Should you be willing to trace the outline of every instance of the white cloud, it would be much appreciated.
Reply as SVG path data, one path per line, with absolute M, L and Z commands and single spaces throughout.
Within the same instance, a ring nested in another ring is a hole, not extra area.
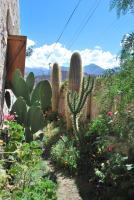
M 62 44 L 59 43 L 55 44 L 56 43 L 49 45 L 46 44 L 40 47 L 36 48 L 34 48 L 32 56 L 27 58 L 26 61 L 26 66 L 29 67 L 41 67 L 48 68 L 50 62 L 51 63 L 58 62 L 60 65 L 65 66 L 69 66 L 70 59 L 73 52 L 64 47 Z M 81 55 L 83 63 L 83 65 L 87 65 L 93 63 L 98 65 L 106 69 L 118 66 L 119 63 L 118 62 L 116 59 L 116 55 L 114 55 L 108 51 L 105 51 L 101 49 L 102 48 L 97 46 L 93 49 L 85 49 L 80 51 L 78 50 L 74 51 L 74 52 L 78 51 Z M 34 41 L 30 40 L 28 40 L 28 44 L 30 45 L 30 44 L 34 45 L 35 43 Z
M 31 46 L 34 46 L 35 44 L 35 42 L 33 40 L 27 39 L 27 48 Z

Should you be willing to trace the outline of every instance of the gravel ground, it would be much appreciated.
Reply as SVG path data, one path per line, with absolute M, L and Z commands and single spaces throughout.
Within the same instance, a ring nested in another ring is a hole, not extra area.
M 72 179 L 65 177 L 63 177 L 63 175 L 59 173 L 58 175 L 57 173 L 57 180 L 58 184 L 57 197 L 58 200 L 82 200 L 80 196 L 79 195 L 78 190 L 75 184 L 75 181 Z

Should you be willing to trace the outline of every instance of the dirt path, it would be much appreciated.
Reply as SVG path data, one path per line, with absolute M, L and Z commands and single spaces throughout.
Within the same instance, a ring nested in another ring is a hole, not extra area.
M 75 184 L 75 181 L 72 179 L 65 177 L 63 177 L 63 175 L 59 173 L 58 175 L 57 173 L 57 180 L 58 184 L 57 197 L 58 200 L 82 200 L 80 196 L 79 195 L 78 190 Z
M 82 200 L 82 199 L 79 194 L 77 187 L 75 183 L 75 180 L 72 178 L 65 177 L 63 174 L 54 170 L 54 166 L 51 163 L 51 161 L 47 161 L 48 165 L 50 168 L 51 172 L 54 172 L 57 178 L 58 187 L 57 192 L 57 200 Z

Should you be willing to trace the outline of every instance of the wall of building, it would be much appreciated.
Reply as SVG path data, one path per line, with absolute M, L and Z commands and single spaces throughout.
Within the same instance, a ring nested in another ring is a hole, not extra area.
M 7 43 L 7 39 L 8 35 L 18 35 L 20 32 L 19 7 L 19 0 L 0 0 L 0 124 L 3 111 L 3 107 L 4 91 L 5 76 L 6 72 L 5 70 L 6 64 L 6 55 Z

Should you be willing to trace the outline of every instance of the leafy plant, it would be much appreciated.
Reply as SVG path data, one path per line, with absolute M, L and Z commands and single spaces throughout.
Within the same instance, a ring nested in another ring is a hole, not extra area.
M 125 14 L 129 11 L 131 11 L 133 14 L 134 10 L 134 0 L 111 0 L 110 10 L 111 9 L 116 8 L 117 12 L 117 15 L 120 16 L 121 14 Z
M 55 200 L 57 199 L 56 194 L 56 183 L 55 183 L 49 179 L 49 169 L 45 161 L 42 160 L 43 147 L 43 143 L 40 141 L 33 141 L 27 144 L 25 141 L 24 129 L 18 124 L 14 121 L 6 121 L 5 124 L 8 129 L 8 136 L 6 140 L 3 137 L 3 132 L 1 136 L 4 140 L 1 144 L 2 146 L 4 143 L 3 150 L 3 155 L 2 159 L 0 163 L 0 173 L 1 171 L 0 180 L 0 196 L 3 200 L 12 199 L 16 200 L 17 199 L 31 199 L 35 200 L 43 198 L 47 200 L 51 199 Z M 6 167 L 6 171 L 5 168 L 3 168 Z
M 76 172 L 75 171 L 77 168 L 77 161 L 79 157 L 79 152 L 77 148 L 76 148 L 73 140 L 71 140 L 66 136 L 62 136 L 60 140 L 52 147 L 51 152 L 51 156 L 52 160 L 58 164 L 58 165 L 69 169 L 71 173 L 72 172 Z

